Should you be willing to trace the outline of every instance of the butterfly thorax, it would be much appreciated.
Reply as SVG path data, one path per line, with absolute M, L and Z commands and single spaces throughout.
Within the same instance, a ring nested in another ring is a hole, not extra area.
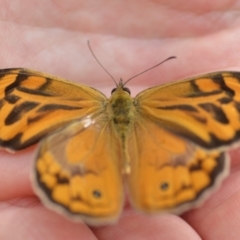
M 133 100 L 129 94 L 128 92 L 127 92 L 123 89 L 119 87 L 112 94 L 111 98 L 109 100 L 109 108 L 108 108 L 110 119 L 115 126 L 115 127 L 117 131 L 120 135 L 125 134 L 128 132 L 133 119 L 135 114 L 135 112 L 133 104 Z

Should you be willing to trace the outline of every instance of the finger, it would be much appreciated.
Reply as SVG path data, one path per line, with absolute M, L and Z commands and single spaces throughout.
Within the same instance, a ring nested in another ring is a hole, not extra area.
M 77 239 L 86 239 L 93 240 L 97 239 L 91 231 L 85 224 L 73 223 L 62 217 L 46 209 L 39 204 L 35 205 L 31 205 L 29 200 L 25 206 L 17 204 L 13 205 L 3 208 L 0 203 L 0 212 L 1 216 L 0 221 L 0 239 L 20 239 L 31 240 L 29 239 L 40 240 L 44 239 L 47 240 L 54 240 Z
M 134 212 L 133 210 L 129 210 L 124 212 L 123 216 L 119 222 L 116 225 L 105 227 L 93 229 L 94 232 L 99 239 L 103 239 L 107 240 L 113 239 L 117 240 L 143 239 L 152 239 L 150 240 L 159 239 L 157 240 L 166 239 L 170 240 L 173 239 L 187 239 L 196 240 L 200 238 L 193 228 L 187 224 L 184 220 L 174 215 L 167 215 L 145 216 L 139 213 Z

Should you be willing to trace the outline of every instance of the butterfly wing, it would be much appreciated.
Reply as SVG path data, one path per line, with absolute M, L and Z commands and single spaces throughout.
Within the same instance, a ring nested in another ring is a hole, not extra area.
M 41 142 L 37 157 L 34 165 L 33 176 L 34 187 L 41 199 L 48 207 L 66 215 L 72 219 L 78 221 L 83 221 L 90 225 L 101 225 L 111 223 L 117 220 L 121 212 L 123 203 L 123 197 L 122 178 L 119 163 L 120 146 L 114 134 L 106 121 L 97 119 L 86 118 L 80 121 L 76 121 L 48 136 Z
M 5 69 L 0 71 L 0 146 L 12 150 L 19 150 L 35 143 L 45 135 L 50 132 L 76 119 L 80 119 L 85 116 L 92 115 L 97 115 L 103 112 L 106 100 L 106 97 L 100 92 L 87 86 L 74 84 L 62 79 L 52 76 L 26 69 Z
M 240 73 L 230 72 L 219 72 L 217 73 L 209 74 L 179 82 L 149 89 L 137 95 L 135 101 L 137 113 L 136 122 L 132 134 L 129 139 L 130 157 L 132 161 L 131 173 L 128 177 L 128 184 L 130 199 L 136 208 L 145 212 L 169 211 L 178 214 L 200 204 L 206 197 L 224 178 L 228 172 L 228 155 L 222 152 L 238 142 L 240 137 L 239 133 L 240 127 L 239 115 L 240 91 Z
M 159 125 L 151 121 L 144 116 L 135 123 L 134 132 L 129 139 L 130 148 L 129 149 L 129 154 L 131 161 L 131 174 L 127 175 L 127 186 L 130 200 L 134 208 L 146 213 L 169 212 L 176 214 L 180 214 L 187 210 L 198 206 L 209 196 L 211 192 L 219 186 L 222 181 L 227 175 L 229 171 L 229 159 L 226 153 L 215 151 L 208 152 L 203 150 L 186 140 L 159 127 Z
M 240 138 L 240 73 L 236 72 L 218 72 L 186 80 L 171 84 L 164 85 L 146 90 L 139 94 L 136 99 L 139 105 L 139 113 L 143 116 L 147 116 L 158 125 L 163 128 L 194 143 L 199 146 L 206 149 L 224 149 L 237 142 Z

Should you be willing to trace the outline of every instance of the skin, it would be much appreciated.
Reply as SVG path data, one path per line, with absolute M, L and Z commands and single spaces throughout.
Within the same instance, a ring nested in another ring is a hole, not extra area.
M 125 80 L 173 55 L 177 56 L 177 60 L 172 60 L 149 72 L 131 81 L 128 85 L 131 89 L 133 97 L 139 91 L 149 87 L 208 72 L 220 70 L 240 70 L 240 60 L 239 56 L 240 48 L 240 30 L 238 1 L 227 0 L 206 2 L 201 0 L 187 1 L 104 1 L 60 0 L 44 1 L 36 0 L 14 1 L 0 0 L 0 49 L 1 55 L 0 62 L 1 68 L 24 67 L 46 72 L 97 88 L 109 96 L 114 84 L 110 78 L 99 66 L 93 58 L 87 46 L 87 40 L 91 40 L 91 46 L 101 62 L 117 81 L 121 77 Z M 34 240 L 43 239 L 49 240 L 76 239 L 160 239 L 238 239 L 240 235 L 239 223 L 240 219 L 240 188 L 239 157 L 240 151 L 236 149 L 231 151 L 231 174 L 224 182 L 219 190 L 211 196 L 203 206 L 187 213 L 180 217 L 168 214 L 152 216 L 147 216 L 137 213 L 127 205 L 119 222 L 115 225 L 98 228 L 90 228 L 82 223 L 73 223 L 61 216 L 46 209 L 34 194 L 30 184 L 29 175 L 36 145 L 13 155 L 2 150 L 0 161 L 0 239 Z

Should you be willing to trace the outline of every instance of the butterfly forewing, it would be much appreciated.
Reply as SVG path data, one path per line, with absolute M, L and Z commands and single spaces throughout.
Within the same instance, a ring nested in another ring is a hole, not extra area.
M 220 72 L 209 74 L 198 77 L 185 80 L 174 83 L 148 89 L 139 94 L 136 98 L 139 106 L 139 112 L 144 116 L 148 116 L 150 121 L 154 121 L 160 127 L 180 136 L 200 146 L 209 150 L 223 147 L 227 147 L 240 140 L 240 115 L 239 111 L 240 107 L 240 73 L 236 72 Z
M 104 107 L 106 103 L 106 97 L 98 91 L 86 86 L 73 84 L 65 80 L 37 72 L 25 69 L 6 69 L 0 71 L 0 145 L 11 150 L 19 150 L 35 143 L 45 135 L 50 132 L 76 119 L 93 114 L 97 115 L 104 111 Z

